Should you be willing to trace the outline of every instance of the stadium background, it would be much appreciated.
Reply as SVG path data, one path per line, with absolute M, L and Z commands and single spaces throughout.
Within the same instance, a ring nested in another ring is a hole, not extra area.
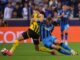
M 32 9 L 29 9 L 33 6 L 37 6 L 38 5 L 40 7 L 41 11 L 44 11 L 44 9 L 42 10 L 40 6 L 49 5 L 49 2 L 52 1 L 53 1 L 53 0 L 48 1 L 50 0 L 0 0 L 0 19 L 2 22 L 0 22 L 0 50 L 5 47 L 8 48 L 12 47 L 11 46 L 11 44 L 2 44 L 5 43 L 13 43 L 17 36 L 18 38 L 19 34 L 28 29 L 30 21 L 30 17 L 32 13 Z M 49 59 L 55 60 L 59 60 L 57 59 L 64 60 L 69 60 L 67 59 L 74 60 L 78 60 L 80 59 L 79 56 L 68 56 L 60 55 L 60 54 L 56 56 L 54 56 L 54 57 L 49 54 L 45 53 L 39 52 L 34 51 L 34 47 L 33 49 L 34 46 L 31 44 L 21 44 L 15 52 L 15 55 L 11 57 L 7 57 L 3 56 L 0 54 L 0 59 L 3 60 L 10 60 L 8 59 L 14 60 L 18 59 L 20 60 L 24 59 L 24 60 L 28 59 L 29 60 L 33 60 L 33 57 L 36 60 L 51 60 Z M 69 32 L 69 37 L 68 39 L 70 43 L 69 44 L 72 48 L 76 50 L 80 53 L 80 48 L 79 50 L 80 45 L 79 41 L 80 43 L 80 20 L 70 20 L 70 28 L 68 34 Z M 60 7 L 58 4 L 68 4 L 66 5 L 71 6 L 71 10 L 72 12 L 71 16 L 74 18 L 80 18 L 80 1 L 78 0 L 54 0 L 55 2 L 54 2 L 55 4 L 54 3 L 53 7 L 57 8 L 59 7 L 55 7 L 58 5 Z M 4 12 L 6 7 L 8 3 L 12 4 L 12 6 L 14 7 L 14 11 L 13 9 L 11 16 L 10 14 L 10 17 L 5 18 L 6 16 L 4 18 L 5 13 Z M 26 16 L 26 17 L 22 15 L 21 14 L 21 10 L 19 9 L 23 9 L 24 2 L 26 4 L 30 3 L 29 4 L 29 6 L 27 12 L 29 14 L 25 14 Z M 55 26 L 54 32 L 51 34 L 54 34 L 59 40 L 59 41 L 61 40 L 60 35 L 60 26 Z M 27 39 L 29 40 L 22 41 L 25 43 L 32 43 L 32 39 Z M 18 10 L 15 8 L 18 4 L 19 7 Z M 1 19 L 2 17 L 4 19 L 2 20 Z M 49 11 L 48 8 L 47 11 Z M 49 12 L 50 14 L 52 13 L 50 12 Z M 57 3 L 55 3 L 56 2 L 57 1 Z M 44 6 L 43 8 L 45 8 Z M 51 11 L 53 11 L 52 9 Z M 42 2 L 43 1 L 45 2 Z M 53 16 L 52 17 L 53 19 Z M 79 43 L 76 43 L 77 42 Z

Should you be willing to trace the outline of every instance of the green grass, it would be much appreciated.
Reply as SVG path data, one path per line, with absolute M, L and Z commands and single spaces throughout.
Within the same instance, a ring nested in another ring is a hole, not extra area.
M 40 52 L 35 51 L 34 46 L 33 44 L 20 44 L 17 48 L 13 56 L 3 56 L 0 52 L 0 60 L 80 60 L 80 56 L 79 55 L 77 56 L 69 56 L 63 55 L 59 53 L 56 53 L 58 54 L 54 56 L 49 54 L 50 53 Z M 69 43 L 70 47 L 72 47 L 72 48 L 80 53 L 80 43 Z M 0 50 L 5 47 L 5 48 L 10 49 L 10 46 L 11 48 L 12 44 L 0 44 Z

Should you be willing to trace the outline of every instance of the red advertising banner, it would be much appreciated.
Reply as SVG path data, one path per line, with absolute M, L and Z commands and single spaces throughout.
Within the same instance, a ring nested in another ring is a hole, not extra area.
M 13 43 L 18 36 L 25 31 L 28 30 L 28 27 L 0 27 L 0 43 Z M 30 43 L 33 41 L 30 39 L 26 39 L 28 40 L 24 40 L 21 42 L 28 43 L 26 42 Z
M 0 27 L 0 43 L 13 43 L 15 40 L 19 35 L 20 34 L 25 31 L 28 30 L 28 27 Z M 78 26 L 71 26 L 68 33 L 69 33 L 69 37 L 68 35 L 69 39 L 68 37 L 69 42 L 80 42 L 80 27 Z M 61 34 L 60 31 L 60 27 L 58 26 L 57 28 L 56 26 L 52 34 L 57 37 L 58 40 L 61 40 L 60 35 Z M 28 39 L 26 40 L 21 41 L 24 43 L 32 43 L 32 39 Z
M 68 36 L 68 41 L 71 42 L 80 42 L 80 27 L 78 26 L 71 26 L 69 27 Z M 60 27 L 55 27 L 55 28 L 52 34 L 56 36 L 58 40 L 61 40 L 61 38 L 60 34 L 61 36 Z

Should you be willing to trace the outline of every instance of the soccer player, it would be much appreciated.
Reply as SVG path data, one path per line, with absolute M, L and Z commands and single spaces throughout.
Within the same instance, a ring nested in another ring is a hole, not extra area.
M 39 39 L 38 41 L 39 37 L 39 26 L 35 19 L 33 17 L 33 21 L 32 21 L 28 30 L 28 31 L 23 32 L 15 41 L 13 45 L 10 50 L 7 50 L 7 48 L 4 52 L 3 50 L 3 54 L 5 54 L 9 56 L 11 56 L 14 52 L 14 51 L 18 45 L 20 41 L 21 41 L 25 39 L 32 38 L 35 46 L 35 49 L 38 50 L 51 53 L 52 54 L 54 54 L 54 52 L 44 47 L 39 48 Z M 44 18 L 44 17 L 39 19 L 42 21 Z M 42 17 L 42 16 L 41 15 L 41 17 Z
M 38 48 L 39 40 L 38 42 L 39 36 L 39 28 L 38 24 L 34 21 L 34 23 L 33 21 L 28 30 L 28 31 L 23 32 L 15 41 L 13 45 L 10 50 L 9 52 L 9 50 L 5 50 L 3 53 L 3 54 L 12 55 L 17 46 L 18 46 L 19 42 L 25 39 L 32 38 L 35 46 L 35 49 L 38 50 Z
M 69 24 L 70 12 L 67 5 L 66 4 L 62 6 L 62 11 L 61 9 L 58 13 L 58 17 L 60 18 L 60 22 L 61 32 L 61 38 L 64 43 L 65 41 L 66 46 L 68 43 L 67 44 L 68 40 L 67 42 L 68 38 L 68 34 Z
M 76 55 L 77 53 L 72 49 L 68 47 L 69 46 L 61 42 L 57 42 L 56 37 L 51 35 L 51 31 L 53 28 L 54 27 L 52 23 L 52 19 L 50 17 L 48 18 L 47 19 L 45 22 L 40 22 L 41 26 L 40 31 L 41 32 L 40 35 L 42 41 L 45 47 L 52 49 L 54 49 L 63 54 L 68 55 Z M 61 47 L 63 47 L 65 49 L 69 51 L 71 52 L 68 52 L 64 50 L 61 48 Z M 60 48 L 59 46 L 58 48 L 57 44 L 58 45 L 61 46 Z

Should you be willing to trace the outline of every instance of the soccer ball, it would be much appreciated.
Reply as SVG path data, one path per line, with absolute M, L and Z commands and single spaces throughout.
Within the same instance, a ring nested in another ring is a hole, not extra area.
M 3 55 L 7 55 L 3 52 L 7 50 L 8 49 L 4 48 L 1 50 L 1 52 Z

